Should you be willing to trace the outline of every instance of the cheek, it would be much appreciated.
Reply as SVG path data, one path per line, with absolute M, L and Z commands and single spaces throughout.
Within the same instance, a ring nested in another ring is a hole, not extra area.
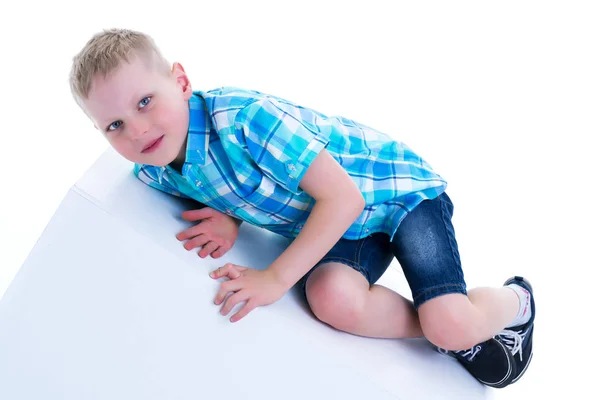
M 173 108 L 168 109 L 163 109 L 155 115 L 155 122 L 161 129 L 171 133 L 176 133 L 174 132 L 184 129 L 187 133 L 187 127 L 184 127 L 185 123 L 185 119 L 184 121 L 185 114 L 182 114 L 181 109 Z
M 129 159 L 137 154 L 137 152 L 132 146 L 131 141 L 127 140 L 122 136 L 107 137 L 110 145 L 119 153 L 125 157 Z
M 147 113 L 146 116 L 147 117 L 151 127 L 154 129 L 163 130 L 168 123 L 169 119 L 169 111 L 164 108 L 155 107 L 151 112 Z

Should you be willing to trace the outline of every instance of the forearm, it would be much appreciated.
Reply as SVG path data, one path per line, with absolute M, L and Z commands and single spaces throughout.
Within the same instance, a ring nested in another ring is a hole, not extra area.
M 364 209 L 364 201 L 361 196 L 348 197 L 340 196 L 336 198 L 321 200 L 316 202 L 303 228 L 297 237 L 279 257 L 269 267 L 283 283 L 291 287 L 303 276 L 333 247 Z

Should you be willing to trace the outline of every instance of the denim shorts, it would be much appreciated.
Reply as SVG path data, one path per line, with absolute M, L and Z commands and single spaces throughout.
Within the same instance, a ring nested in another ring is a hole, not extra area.
M 358 240 L 340 239 L 334 246 L 299 282 L 302 292 L 306 295 L 305 289 L 306 281 L 312 272 L 321 265 L 333 262 L 345 264 L 361 273 L 372 286 L 381 277 L 395 256 L 401 266 L 412 293 L 414 307 L 417 308 L 425 302 L 438 296 L 451 293 L 459 293 L 466 294 L 466 288 L 454 230 L 451 222 L 454 206 L 446 192 L 434 199 L 423 201 L 404 217 L 391 242 L 388 234 L 379 232 Z

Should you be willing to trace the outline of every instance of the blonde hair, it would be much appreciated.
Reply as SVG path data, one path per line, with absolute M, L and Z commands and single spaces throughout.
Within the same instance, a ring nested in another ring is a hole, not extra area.
M 139 57 L 154 64 L 160 69 L 164 69 L 166 74 L 170 69 L 168 62 L 162 55 L 152 38 L 146 34 L 136 31 L 125 29 L 108 29 L 94 35 L 74 58 L 69 78 L 71 92 L 76 101 L 81 105 L 80 101 L 88 98 L 93 78 L 99 75 L 105 77 L 118 68 L 122 62 L 131 62 L 135 57 Z

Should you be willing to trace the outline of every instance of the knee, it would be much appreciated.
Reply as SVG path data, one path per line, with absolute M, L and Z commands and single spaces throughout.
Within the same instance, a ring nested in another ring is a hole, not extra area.
M 322 271 L 316 270 L 308 279 L 306 287 L 306 291 L 307 299 L 312 311 L 319 320 L 339 330 L 350 331 L 357 326 L 364 304 L 364 296 L 358 295 L 356 288 L 347 281 L 341 274 L 331 273 L 317 273 Z
M 444 349 L 453 351 L 470 349 L 481 341 L 481 337 L 472 315 L 472 311 L 469 304 L 461 305 L 462 301 L 456 302 L 448 302 L 451 304 L 444 304 L 440 297 L 432 300 L 422 305 L 419 309 L 419 318 L 424 336 L 434 345 Z

